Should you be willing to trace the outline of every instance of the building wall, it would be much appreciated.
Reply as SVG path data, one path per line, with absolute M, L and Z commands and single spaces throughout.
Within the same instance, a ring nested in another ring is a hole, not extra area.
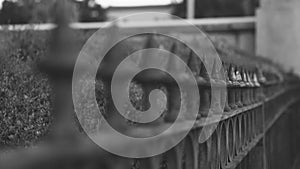
M 283 65 L 288 70 L 293 69 L 296 73 L 300 74 L 300 32 L 299 34 L 300 26 L 299 18 L 300 14 L 300 0 L 287 0 L 283 1 L 279 0 L 263 0 L 260 8 L 257 13 L 258 22 L 257 23 L 257 53 L 262 56 L 267 57 Z
M 218 18 L 204 19 L 190 20 L 189 22 L 208 34 L 212 39 L 216 39 L 226 41 L 230 46 L 241 49 L 249 53 L 254 55 L 256 50 L 256 43 L 255 18 L 251 17 L 246 18 Z M 125 23 L 121 25 L 122 32 L 129 32 L 133 33 L 138 32 L 137 29 L 142 29 L 143 31 L 147 31 L 160 30 L 156 32 L 165 33 L 172 31 L 178 33 L 184 33 L 185 36 L 190 36 L 192 39 L 198 32 L 192 32 L 196 30 L 189 25 L 182 25 L 182 22 L 174 20 L 162 21 L 150 22 L 152 21 L 137 22 Z

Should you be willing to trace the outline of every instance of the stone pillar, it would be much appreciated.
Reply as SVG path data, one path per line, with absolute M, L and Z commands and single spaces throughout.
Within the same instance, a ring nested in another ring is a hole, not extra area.
M 257 54 L 265 57 L 269 57 L 279 63 L 283 64 L 287 70 L 294 69 L 296 73 L 300 74 L 300 0 L 261 0 L 260 7 L 257 12 L 257 36 L 256 40 L 257 48 Z

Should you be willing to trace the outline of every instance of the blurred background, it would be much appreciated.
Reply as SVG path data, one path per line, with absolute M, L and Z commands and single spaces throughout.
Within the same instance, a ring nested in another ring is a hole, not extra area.
M 183 18 L 187 18 L 187 0 L 162 0 L 157 2 L 148 0 L 143 1 L 133 0 L 126 1 L 118 0 L 73 0 L 70 8 L 73 8 L 77 21 L 82 22 L 96 22 L 107 21 L 119 18 L 119 17 L 138 12 L 145 12 L 149 11 L 156 12 L 162 12 L 172 14 Z M 46 23 L 51 22 L 51 14 L 50 10 L 53 0 L 0 0 L 1 5 L 0 22 L 2 24 L 16 24 L 39 23 Z M 195 18 L 219 17 L 248 16 L 254 16 L 255 10 L 259 4 L 258 0 L 228 0 L 224 1 L 216 0 L 195 0 Z M 160 18 L 156 16 L 152 16 L 144 19 L 151 20 L 155 20 L 170 19 L 168 18 Z
M 184 19 L 207 33 L 216 47 L 226 71 L 228 88 L 234 98 L 242 91 L 258 93 L 257 102 L 234 105 L 227 111 L 235 115 L 226 116 L 215 134 L 205 143 L 198 143 L 197 129 L 192 134 L 192 143 L 196 148 L 186 146 L 188 151 L 179 146 L 169 153 L 163 154 L 159 162 L 152 159 L 143 164 L 135 159 L 121 159 L 122 163 L 109 168 L 125 168 L 125 162 L 130 169 L 145 167 L 151 169 L 167 169 L 169 164 L 169 169 L 177 169 L 207 168 L 211 169 L 228 168 L 261 168 L 266 169 L 299 168 L 300 137 L 299 132 L 299 98 L 300 50 L 300 1 L 296 0 L 163 0 L 153 0 L 0 0 L 0 168 L 7 169 L 1 166 L 1 156 L 19 147 L 26 152 L 39 143 L 51 138 L 54 130 L 58 137 L 72 132 L 73 125 L 64 126 L 70 122 L 84 135 L 75 117 L 71 94 L 71 80 L 75 61 L 80 50 L 89 38 L 100 28 L 111 29 L 111 27 L 105 27 L 105 23 L 132 14 L 144 12 L 166 13 L 172 15 L 144 15 L 120 19 L 116 29 L 125 34 L 134 32 L 141 29 L 154 31 L 158 30 L 172 32 L 182 38 L 196 41 L 196 32 L 190 32 L 190 26 L 179 24 L 177 16 Z M 191 57 L 192 52 L 172 41 L 164 41 L 154 35 L 149 38 L 138 38 L 130 41 L 130 51 L 151 47 L 173 50 L 185 57 Z M 130 98 L 134 105 L 140 109 L 145 109 L 146 89 L 140 83 L 133 83 L 130 87 Z M 96 80 L 97 102 L 101 112 L 105 114 L 108 106 L 107 89 L 101 80 Z M 87 108 L 86 113 L 80 120 L 87 124 L 92 132 L 98 129 L 99 117 L 88 110 L 89 103 L 85 103 Z M 200 67 L 204 64 L 199 61 L 185 58 L 200 78 L 208 75 Z M 118 163 L 105 157 L 89 168 L 103 168 L 104 161 L 112 165 Z M 47 156 L 63 159 L 69 155 L 55 156 L 63 151 L 59 150 Z M 38 156 L 47 155 L 47 151 L 38 155 L 32 154 L 33 160 Z M 160 89 L 168 93 L 167 86 L 161 85 Z M 168 114 L 173 107 L 169 105 L 165 113 Z M 70 134 L 71 142 L 75 140 L 74 135 Z M 230 133 L 234 133 L 234 139 L 230 140 Z M 182 167 L 186 165 L 193 166 L 192 162 L 195 167 Z M 120 50 L 122 54 L 129 52 Z M 188 159 L 196 160 L 188 163 Z M 254 88 L 255 82 L 260 83 Z M 247 132 L 253 132 L 253 137 Z M 234 86 L 235 82 L 241 86 Z M 69 167 L 56 167 L 64 169 Z M 182 151 L 181 155 L 175 154 Z M 265 82 L 271 80 L 270 84 Z
M 101 26 L 101 22 L 109 21 L 132 14 L 142 12 L 158 12 L 170 14 L 184 18 L 190 17 L 190 19 L 204 18 L 214 18 L 254 16 L 259 3 L 255 0 L 228 0 L 224 1 L 216 0 L 197 0 L 188 6 L 187 0 L 162 0 L 158 1 L 144 0 L 126 0 L 126 2 L 121 0 L 68 0 L 66 5 L 61 9 L 57 9 L 62 5 L 55 7 L 56 0 L 1 0 L 0 4 L 1 44 L 1 98 L 1 137 L 0 142 L 5 146 L 26 145 L 30 145 L 41 137 L 46 134 L 52 118 L 51 109 L 51 93 L 49 81 L 43 74 L 35 70 L 38 62 L 42 59 L 49 57 L 49 50 L 53 50 L 53 43 L 61 44 L 56 42 L 58 34 L 56 31 L 52 32 L 52 27 L 46 24 L 53 23 L 57 23 L 57 18 L 67 17 L 67 22 L 96 23 L 91 27 L 83 25 L 75 30 L 69 31 L 73 34 L 64 38 L 71 38 L 65 42 L 71 46 L 75 41 L 78 48 L 74 49 L 74 53 L 78 53 L 82 46 L 91 35 Z M 217 25 L 207 29 L 210 33 L 211 37 L 223 40 L 235 47 L 243 49 L 251 54 L 255 53 L 255 43 L 253 22 L 251 18 L 242 22 L 242 29 L 230 28 L 231 21 L 224 19 L 213 21 L 212 25 L 224 22 L 223 28 Z M 123 22 L 134 23 L 129 29 L 134 31 L 145 24 L 145 27 L 150 24 L 158 24 L 158 27 L 163 27 L 169 24 L 161 25 L 163 22 L 177 20 L 170 15 L 152 15 L 145 15 L 141 18 L 137 17 L 130 17 L 131 20 L 123 20 Z M 204 20 L 197 24 L 209 27 L 210 23 Z M 63 59 L 58 57 L 59 60 Z

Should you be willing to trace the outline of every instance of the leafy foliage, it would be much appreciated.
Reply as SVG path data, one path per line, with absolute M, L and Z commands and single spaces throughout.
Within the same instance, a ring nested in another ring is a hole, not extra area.
M 20 31 L 22 32 L 1 31 L 0 34 L 0 90 L 0 146 L 28 146 L 38 141 L 39 139 L 47 134 L 54 118 L 52 112 L 52 105 L 53 95 L 51 91 L 51 87 L 48 79 L 46 75 L 38 72 L 36 62 L 37 64 L 42 57 L 47 57 L 49 46 L 51 39 L 49 38 L 50 32 L 44 31 Z M 82 46 L 87 39 L 94 31 L 76 31 L 76 40 L 78 40 L 79 45 Z M 96 119 L 88 112 L 87 108 L 85 119 L 90 124 L 94 124 L 87 120 L 90 120 Z M 104 96 L 102 87 L 96 87 L 96 93 L 100 98 Z M 99 102 L 99 108 L 103 111 L 105 100 L 102 98 Z
M 15 146 L 28 145 L 38 140 L 42 136 L 46 134 L 51 121 L 51 116 L 50 112 L 51 104 L 50 88 L 48 80 L 45 75 L 39 73 L 34 70 L 36 61 L 43 55 L 45 55 L 46 47 L 46 43 L 44 33 L 35 33 L 28 31 L 30 32 L 1 32 L 0 53 L 1 62 L 0 77 L 0 145 Z

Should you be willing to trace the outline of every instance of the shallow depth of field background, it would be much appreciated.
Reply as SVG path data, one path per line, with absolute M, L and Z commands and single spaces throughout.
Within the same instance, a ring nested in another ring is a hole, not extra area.
M 53 98 L 50 87 L 49 80 L 46 75 L 38 72 L 37 64 L 41 58 L 49 56 L 49 42 L 51 35 L 51 31 L 9 31 L 4 28 L 0 33 L 0 127 L 0 147 L 23 146 L 30 146 L 46 135 L 53 119 L 51 115 L 51 106 Z M 0 18 L 0 24 L 28 24 L 53 22 L 53 18 L 57 14 L 52 9 L 54 0 L 20 0 L 14 1 L 8 0 L 0 1 L 1 5 Z M 235 16 L 248 16 L 254 15 L 254 9 L 258 2 L 245 0 L 241 1 L 231 0 L 225 3 L 216 1 L 207 0 L 205 1 L 196 1 L 196 13 L 195 17 L 199 18 L 212 17 Z M 90 0 L 78 1 L 74 0 L 70 0 L 71 4 L 69 10 L 71 21 L 88 22 L 97 22 L 112 19 L 107 16 L 108 11 L 115 6 L 122 5 L 116 1 L 109 5 L 103 1 L 101 7 L 101 2 Z M 175 1 L 163 1 L 159 3 L 147 2 L 135 4 L 132 0 L 131 5 L 170 5 L 172 2 L 172 14 L 186 18 L 186 0 L 183 1 L 177 0 Z M 80 48 L 95 30 L 85 31 L 78 30 L 75 37 Z M 142 94 L 137 85 L 133 84 L 131 91 L 132 98 L 136 98 L 133 102 L 139 103 L 138 99 Z M 100 97 L 104 89 L 99 84 L 97 88 Z M 94 124 L 92 117 L 87 116 L 87 123 Z M 105 106 L 101 102 L 102 99 L 98 97 L 99 105 Z M 130 6 L 129 2 L 128 4 L 124 6 Z

